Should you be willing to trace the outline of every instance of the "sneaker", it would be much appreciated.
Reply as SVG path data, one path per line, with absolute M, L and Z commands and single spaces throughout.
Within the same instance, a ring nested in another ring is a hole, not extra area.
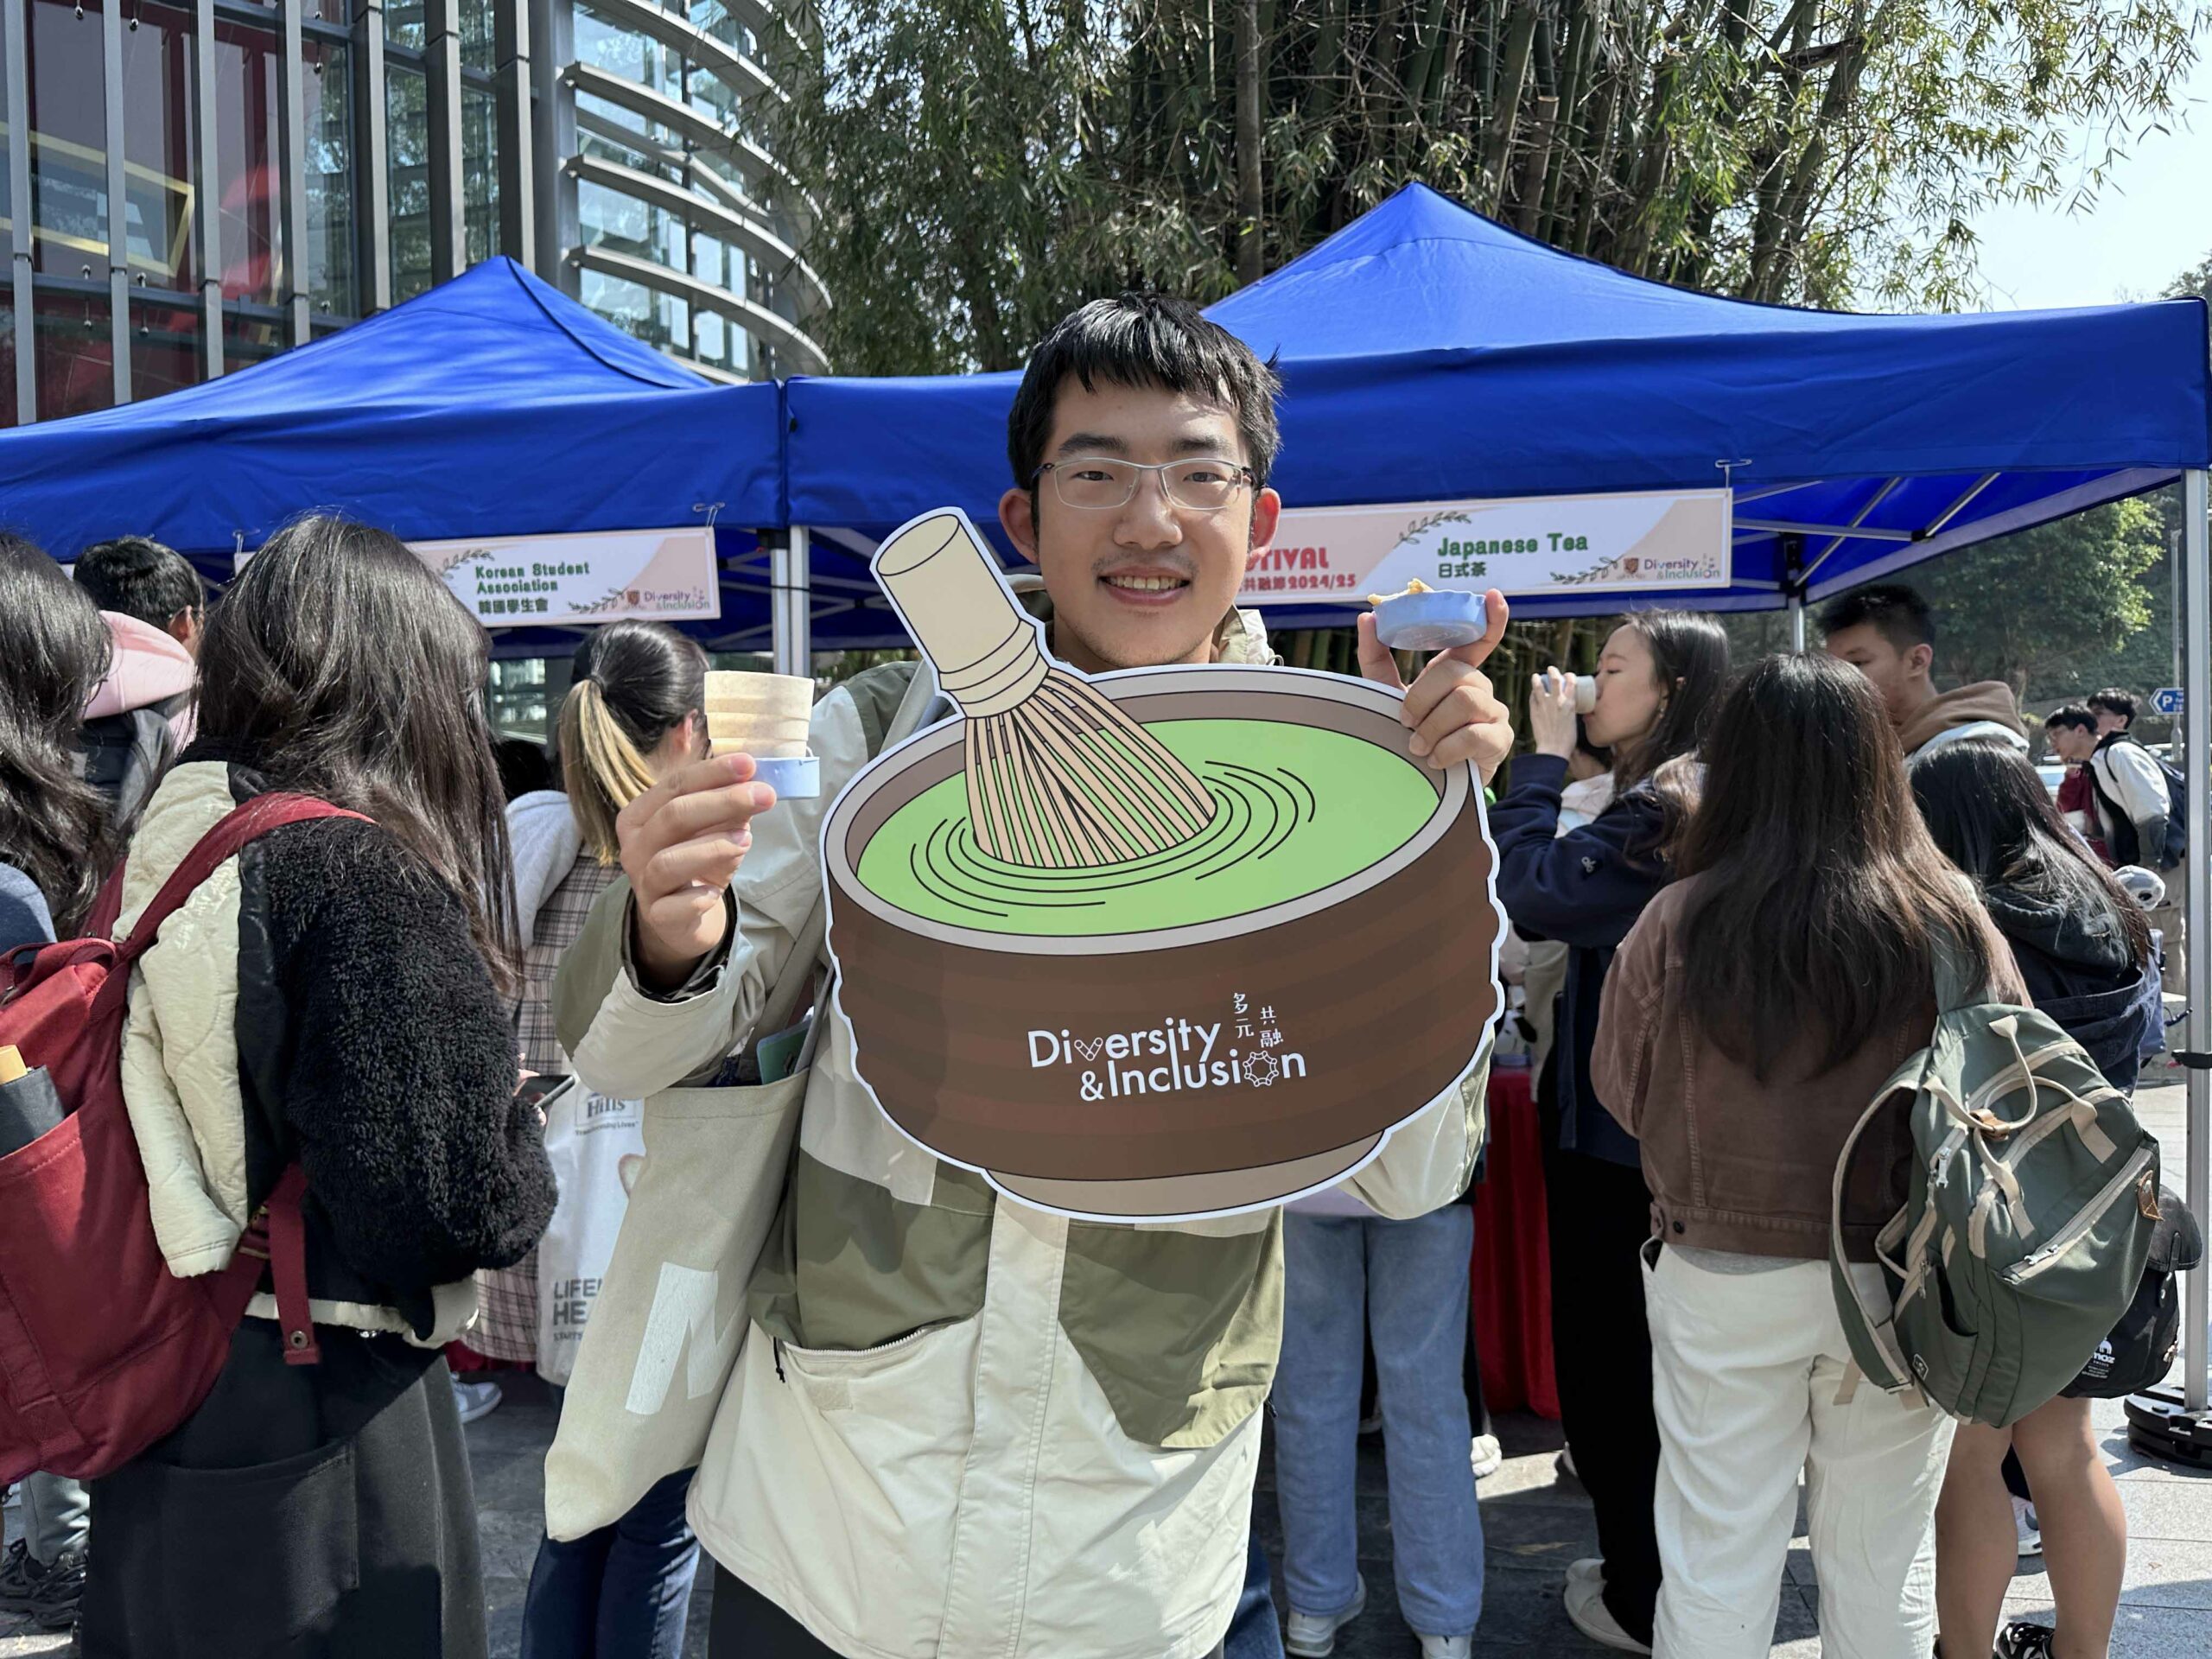
M 26 1612 L 43 1630 L 52 1631 L 67 1630 L 76 1623 L 86 1579 L 86 1554 L 79 1549 L 63 1551 L 42 1574 Z
M 2010 1624 L 1999 1636 L 1995 1659 L 2051 1659 L 2055 1650 L 2055 1630 L 2050 1626 L 2021 1621 Z
M 1286 1653 L 1296 1659 L 1324 1659 L 1333 1652 L 1338 1631 L 1359 1616 L 1367 1603 L 1367 1590 L 1363 1575 L 1358 1578 L 1356 1597 L 1347 1608 L 1333 1615 L 1316 1615 L 1292 1610 L 1287 1618 L 1284 1642 Z
M 465 1425 L 479 1421 L 498 1407 L 503 1398 L 501 1388 L 496 1382 L 465 1382 L 455 1377 L 452 1384 L 461 1421 Z
M 1504 1459 L 1500 1442 L 1494 1434 L 1483 1434 L 1473 1437 L 1471 1450 L 1471 1464 L 1474 1478 L 1478 1480 L 1496 1474 L 1502 1467 Z
M 1607 1648 L 1636 1654 L 1650 1655 L 1651 1646 L 1638 1641 L 1621 1627 L 1603 1600 L 1604 1583 L 1601 1563 L 1596 1574 L 1578 1576 L 1571 1569 L 1563 1599 L 1569 1619 L 1585 1637 Z
M 29 1611 L 45 1569 L 29 1555 L 26 1540 L 19 1539 L 8 1546 L 4 1561 L 0 1561 L 0 1612 L 22 1613 Z
M 2040 1556 L 2043 1548 L 2038 1517 L 2033 1506 L 2028 1500 L 2012 1495 L 2011 1501 L 2015 1518 L 2018 1555 L 2022 1558 Z
M 1420 1636 L 1419 1640 L 1422 1659 L 1472 1659 L 1471 1637 Z
M 1567 1570 L 1567 1582 L 1570 1586 L 1579 1582 L 1592 1582 L 1602 1587 L 1604 1574 L 1604 1564 L 1601 1558 L 1584 1558 L 1572 1562 Z

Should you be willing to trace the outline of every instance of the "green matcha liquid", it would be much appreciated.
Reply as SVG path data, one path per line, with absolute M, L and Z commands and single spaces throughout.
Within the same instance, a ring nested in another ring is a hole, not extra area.
M 1363 739 L 1291 722 L 1211 718 L 1151 723 L 1147 729 L 1195 771 L 1217 804 L 1212 824 L 1193 841 L 1147 858 L 1081 870 L 1036 870 L 990 857 L 976 842 L 969 820 L 964 776 L 957 773 L 897 810 L 863 849 L 857 873 L 861 885 L 886 902 L 930 922 L 1017 936 L 1074 938 L 1152 931 L 1224 920 L 1310 895 L 1366 869 L 1412 840 L 1439 806 L 1430 777 L 1404 758 Z

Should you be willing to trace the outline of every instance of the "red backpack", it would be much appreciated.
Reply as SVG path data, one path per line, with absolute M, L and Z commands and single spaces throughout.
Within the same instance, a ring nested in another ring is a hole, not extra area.
M 289 1165 L 224 1269 L 185 1279 L 170 1274 L 151 1225 L 148 1181 L 124 1102 L 119 1071 L 131 967 L 167 919 L 223 861 L 270 830 L 312 818 L 358 816 L 305 796 L 267 794 L 236 809 L 203 836 L 121 943 L 110 938 L 120 905 L 122 870 L 114 873 L 87 923 L 92 936 L 19 950 L 0 959 L 0 1040 L 48 1075 L 67 1115 L 56 1126 L 0 1160 L 0 1481 L 39 1470 L 81 1479 L 105 1476 L 138 1456 L 183 1421 L 209 1393 L 228 1356 L 231 1336 L 267 1268 L 272 1274 L 289 1363 L 314 1363 L 320 1357 L 308 1313 L 300 1202 L 306 1183 L 299 1166 Z

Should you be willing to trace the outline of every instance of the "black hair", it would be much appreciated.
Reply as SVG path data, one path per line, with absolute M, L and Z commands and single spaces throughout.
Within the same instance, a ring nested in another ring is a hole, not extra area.
M 555 772 L 553 764 L 543 745 L 519 736 L 501 737 L 493 747 L 504 798 L 510 803 L 525 794 L 548 790 L 554 786 Z
M 55 561 L 25 539 L 0 531 L 0 860 L 23 874 L 44 897 L 60 937 L 67 938 L 85 917 L 106 873 L 109 824 L 107 801 L 78 771 L 78 735 L 84 709 L 106 674 L 114 646 L 95 601 L 68 581 Z M 0 946 L 27 942 L 0 939 Z
M 1853 590 L 1831 601 L 1821 613 L 1821 626 L 1825 638 L 1856 626 L 1869 625 L 1901 653 L 1920 645 L 1936 645 L 1936 633 L 1929 606 L 1916 590 L 1903 584 L 1876 584 Z
M 1091 300 L 1055 325 L 1032 353 L 1008 417 L 1008 454 L 1017 486 L 1033 491 L 1046 454 L 1060 387 L 1071 377 L 1092 391 L 1102 383 L 1135 388 L 1154 388 L 1222 403 L 1232 409 L 1256 488 L 1265 488 L 1281 446 L 1275 405 L 1281 385 L 1271 361 L 1262 364 L 1243 340 L 1205 317 L 1188 301 L 1149 292 L 1127 292 L 1116 298 Z
M 620 810 L 655 781 L 649 757 L 672 729 L 694 714 L 704 719 L 707 655 L 696 642 L 662 624 L 625 619 L 597 630 L 577 649 L 573 660 L 573 685 L 559 712 L 558 734 L 562 775 L 586 849 L 607 866 L 620 861 L 616 821 Z
M 1983 890 L 2007 887 L 2092 922 L 2107 921 L 2125 934 L 2138 969 L 2149 963 L 2152 944 L 2147 918 L 2080 838 L 2069 830 L 2034 767 L 2015 748 L 1990 741 L 1968 739 L 1938 747 L 1916 763 L 1909 775 L 1913 794 L 1937 847 Z
M 2068 728 L 2094 733 L 2097 724 L 2097 716 L 2091 708 L 2078 704 L 2064 705 L 2052 712 L 2044 721 L 2046 730 Z
M 73 578 L 95 600 L 99 609 L 127 614 L 164 631 L 181 612 L 203 613 L 207 604 L 207 586 L 196 569 L 183 556 L 156 540 L 139 536 L 126 536 L 104 541 L 86 549 L 75 563 Z
M 1977 905 L 1935 846 L 1909 791 L 1900 747 L 1878 693 L 1857 670 L 1822 652 L 1770 656 L 1752 667 L 1719 709 L 1707 747 L 1704 791 L 1678 861 L 1679 874 L 1707 877 L 1684 925 L 1683 1001 L 1704 1037 L 1765 1082 L 1783 1070 L 1809 1077 L 1830 1071 L 1931 994 L 1939 936 L 1963 955 L 1971 981 L 1986 981 L 1993 965 L 1986 926 Z
M 1713 616 L 1700 613 L 1660 609 L 1624 614 L 1615 626 L 1636 632 L 1649 650 L 1664 702 L 1651 732 L 1640 741 L 1615 746 L 1616 788 L 1623 794 L 1669 763 L 1697 753 L 1707 728 L 1729 684 L 1730 651 L 1726 632 Z
M 2108 713 L 2120 716 L 2126 726 L 2131 726 L 2138 712 L 2139 700 L 2133 694 L 2122 689 L 2108 688 L 2094 694 L 2086 700 L 2088 709 L 2095 712 Z
M 258 551 L 211 613 L 200 655 L 200 741 L 227 750 L 261 772 L 270 788 L 309 793 L 374 819 L 460 896 L 494 984 L 512 992 L 518 959 L 509 841 L 486 702 L 490 642 L 481 626 L 409 547 L 386 532 L 330 515 L 310 515 L 285 526 Z

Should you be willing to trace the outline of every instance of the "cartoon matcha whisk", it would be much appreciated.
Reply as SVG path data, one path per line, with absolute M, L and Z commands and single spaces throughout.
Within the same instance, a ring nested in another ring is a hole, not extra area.
M 1020 610 L 969 522 L 957 511 L 943 511 L 913 520 L 893 533 L 875 554 L 871 568 L 965 720 L 965 775 L 973 834 L 984 852 L 1006 862 L 1041 868 L 1088 868 L 1144 857 L 1181 845 L 1206 830 L 1215 813 L 1213 798 L 1185 765 L 1105 696 L 1046 658 L 1041 625 Z

